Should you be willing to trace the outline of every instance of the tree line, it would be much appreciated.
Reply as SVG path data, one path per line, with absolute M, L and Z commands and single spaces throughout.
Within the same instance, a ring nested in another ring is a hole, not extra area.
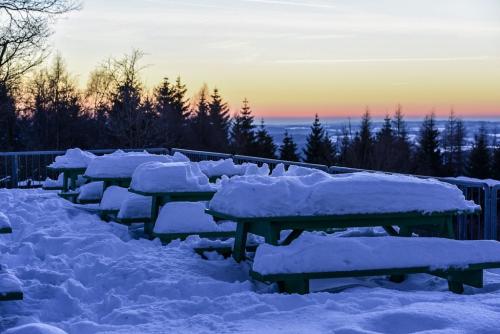
M 68 71 L 61 57 L 56 57 L 50 67 L 38 71 L 22 84 L 13 85 L 0 81 L 0 147 L 1 151 L 64 149 L 72 147 L 91 148 L 123 148 L 174 147 L 213 151 L 330 165 L 437 176 L 467 175 L 480 178 L 500 178 L 500 149 L 497 143 L 489 143 L 486 130 L 483 126 L 476 135 L 472 148 L 467 148 L 464 122 L 451 111 L 443 132 L 438 131 L 434 114 L 430 114 L 423 120 L 416 142 L 410 141 L 401 106 L 397 107 L 393 115 L 385 117 L 382 127 L 375 133 L 369 111 L 363 113 L 359 129 L 353 132 L 346 124 L 340 133 L 329 135 L 316 114 L 304 149 L 300 150 L 291 135 L 285 131 L 282 143 L 275 143 L 262 120 L 256 125 L 249 101 L 244 99 L 239 111 L 233 115 L 218 89 L 209 90 L 205 84 L 193 98 L 188 98 L 186 86 L 178 76 L 174 81 L 166 78 L 149 93 L 140 79 L 140 52 L 136 51 L 122 58 L 108 60 L 91 73 L 86 87 L 83 91 L 77 88 L 76 81 Z

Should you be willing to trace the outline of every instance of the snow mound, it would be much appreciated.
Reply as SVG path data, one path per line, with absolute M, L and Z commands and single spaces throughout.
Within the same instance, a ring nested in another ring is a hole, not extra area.
M 230 159 L 223 159 L 216 161 L 201 161 L 197 163 L 203 173 L 208 177 L 213 177 L 225 175 L 230 177 L 236 175 L 243 175 L 245 171 L 245 165 L 238 165 L 233 162 L 233 159 L 229 158 Z
M 461 241 L 442 238 L 429 238 L 417 237 L 411 238 L 389 237 L 355 237 L 341 238 L 330 236 L 323 236 L 311 233 L 306 233 L 288 246 L 274 246 L 267 244 L 263 244 L 258 247 L 254 261 L 253 270 L 262 274 L 297 273 L 366 270 L 374 269 L 395 268 L 424 267 L 428 266 L 432 269 L 445 269 L 451 267 L 464 268 L 469 264 L 491 262 L 500 262 L 500 242 L 489 240 Z
M 297 176 L 268 177 L 264 176 L 237 176 L 230 179 L 224 179 L 220 184 L 220 188 L 210 202 L 209 209 L 240 217 L 293 216 L 328 215 L 383 213 L 399 213 L 416 211 L 426 213 L 452 211 L 460 211 L 471 212 L 481 208 L 471 201 L 467 201 L 462 193 L 457 187 L 432 179 L 421 179 L 407 176 L 366 173 L 331 175 L 318 171 L 309 175 Z
M 57 180 L 54 180 L 48 177 L 45 180 L 42 185 L 43 188 L 48 188 L 63 187 L 63 182 L 64 174 L 62 173 L 60 173 L 57 178 Z
M 317 169 L 316 169 L 293 165 L 290 165 L 286 170 L 284 164 L 280 163 L 280 164 L 276 165 L 271 174 L 271 176 L 277 177 L 282 176 L 304 176 L 316 173 L 326 173 Z
M 258 165 L 250 163 L 246 163 L 248 164 L 244 164 L 245 168 L 245 172 L 244 175 L 251 176 L 255 175 L 258 176 L 266 176 L 270 174 L 270 169 L 268 164 L 266 163 L 259 167 Z
M 132 193 L 129 192 L 127 196 L 120 206 L 120 210 L 117 217 L 120 219 L 129 219 L 144 218 L 151 217 L 152 197 L 148 196 L 144 196 Z
M 215 189 L 214 185 L 210 184 L 207 176 L 203 174 L 197 164 L 186 162 L 175 162 L 169 163 L 151 162 L 143 164 L 137 168 L 133 174 L 131 185 L 131 189 L 146 192 L 183 192 L 210 191 Z
M 100 181 L 96 182 L 92 182 L 87 184 L 82 185 L 79 190 L 79 193 L 78 200 L 87 201 L 95 200 L 99 200 L 102 198 L 103 194 L 104 182 Z
M 64 155 L 55 157 L 55 161 L 48 167 L 57 168 L 86 168 L 89 164 L 96 156 L 89 152 L 84 151 L 78 148 L 68 149 Z
M 178 154 L 173 156 L 165 155 L 156 155 L 145 152 L 132 152 L 126 153 L 122 151 L 118 151 L 111 154 L 95 158 L 89 165 L 86 171 L 85 175 L 90 177 L 103 178 L 126 178 L 131 177 L 136 168 L 143 163 L 152 162 L 161 162 L 184 161 L 185 156 Z
M 205 210 L 207 206 L 207 202 L 172 202 L 164 205 L 161 209 L 154 228 L 154 232 L 158 234 L 165 233 L 180 233 L 203 232 L 235 231 L 236 227 L 236 224 L 232 222 L 227 222 L 218 224 L 214 221 L 212 216 L 206 214 Z
M 34 323 L 11 328 L 4 332 L 4 334 L 66 334 L 68 333 L 56 327 L 51 326 L 47 324 L 39 323 Z
M 110 186 L 105 190 L 100 203 L 100 209 L 103 210 L 116 210 L 116 211 L 120 210 L 122 204 L 127 198 L 129 193 L 127 188 L 116 186 Z

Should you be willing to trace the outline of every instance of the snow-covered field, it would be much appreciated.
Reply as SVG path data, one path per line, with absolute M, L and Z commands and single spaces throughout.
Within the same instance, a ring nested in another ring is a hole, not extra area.
M 25 296 L 24 301 L 0 303 L 0 330 L 39 321 L 71 333 L 351 333 L 500 333 L 500 271 L 485 272 L 485 287 L 481 289 L 465 288 L 465 295 L 456 295 L 447 291 L 446 281 L 426 275 L 414 275 L 402 284 L 392 283 L 383 278 L 368 278 L 335 282 L 354 285 L 337 293 L 312 293 L 308 295 L 287 295 L 274 293 L 274 288 L 252 282 L 248 276 L 248 264 L 240 264 L 214 256 L 209 260 L 203 260 L 191 250 L 199 241 L 194 238 L 182 243 L 176 242 L 164 247 L 157 241 L 133 240 L 125 227 L 100 221 L 97 217 L 74 207 L 68 202 L 58 198 L 56 194 L 37 190 L 0 190 L 0 209 L 10 218 L 14 234 L 0 237 L 0 262 L 12 269 L 23 283 Z M 317 288 L 325 282 L 313 282 Z

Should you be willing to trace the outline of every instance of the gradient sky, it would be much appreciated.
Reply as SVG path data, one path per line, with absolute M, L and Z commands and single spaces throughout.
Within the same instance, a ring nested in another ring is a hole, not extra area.
M 52 45 L 66 60 L 70 69 L 84 86 L 89 72 L 107 57 L 120 56 L 136 48 L 145 51 L 143 78 L 148 87 L 154 87 L 165 76 L 173 77 L 180 75 L 193 94 L 206 82 L 210 88 L 217 86 L 234 111 L 238 109 L 243 98 L 247 96 L 256 115 L 268 117 L 310 117 L 317 112 L 323 117 L 359 116 L 368 105 L 376 117 L 393 111 L 396 104 L 401 103 L 407 116 L 420 116 L 434 108 L 438 115 L 446 115 L 452 106 L 458 115 L 471 117 L 500 116 L 500 0 L 488 0 L 277 0 L 83 0 L 83 9 L 67 16 L 56 24 Z

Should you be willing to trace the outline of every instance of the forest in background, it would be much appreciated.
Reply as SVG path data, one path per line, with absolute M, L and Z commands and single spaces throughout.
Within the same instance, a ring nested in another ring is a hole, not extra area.
M 438 131 L 434 114 L 430 112 L 422 122 L 416 142 L 410 142 L 402 108 L 398 105 L 392 115 L 387 115 L 381 130 L 374 132 L 368 107 L 361 118 L 361 126 L 353 132 L 347 127 L 332 141 L 316 114 L 304 150 L 299 150 L 292 136 L 285 132 L 282 143 L 275 143 L 266 128 L 264 120 L 255 121 L 249 101 L 244 98 L 240 110 L 231 112 L 218 89 L 209 90 L 205 84 L 194 97 L 187 96 L 187 89 L 180 78 L 166 78 L 151 91 L 145 88 L 140 76 L 142 52 L 136 50 L 125 56 L 106 60 L 91 73 L 85 89 L 79 89 L 75 77 L 68 71 L 62 58 L 57 56 L 47 65 L 48 50 L 45 43 L 51 33 L 50 26 L 56 16 L 78 9 L 77 3 L 67 0 L 0 0 L 0 151 L 39 150 L 59 150 L 75 147 L 86 149 L 97 148 L 128 148 L 173 147 L 231 153 L 331 165 L 438 176 L 466 175 L 471 177 L 500 179 L 500 143 L 489 142 L 484 126 L 475 134 L 472 149 L 465 149 L 466 129 L 462 120 L 451 112 L 443 133 Z

